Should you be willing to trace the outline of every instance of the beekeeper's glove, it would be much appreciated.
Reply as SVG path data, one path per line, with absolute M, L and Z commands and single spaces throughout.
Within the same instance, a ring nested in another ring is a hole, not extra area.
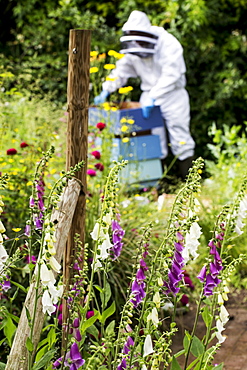
M 96 96 L 94 99 L 94 104 L 97 105 L 101 104 L 105 102 L 110 93 L 106 90 L 101 90 L 103 91 L 99 94 L 101 95 Z
M 149 118 L 152 111 L 155 105 L 154 104 L 155 100 L 151 98 L 148 99 L 150 100 L 146 102 L 144 107 L 143 105 L 142 107 L 142 111 L 143 117 L 147 119 L 148 118 Z

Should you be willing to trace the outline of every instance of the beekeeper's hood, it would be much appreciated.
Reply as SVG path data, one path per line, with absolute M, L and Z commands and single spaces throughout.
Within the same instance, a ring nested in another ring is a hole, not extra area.
M 126 23 L 122 26 L 123 35 L 120 39 L 121 43 L 121 48 L 120 53 L 131 53 L 137 55 L 141 57 L 148 57 L 154 54 L 154 49 L 157 42 L 158 37 L 151 28 L 151 24 L 146 14 L 140 11 L 134 10 L 130 15 Z

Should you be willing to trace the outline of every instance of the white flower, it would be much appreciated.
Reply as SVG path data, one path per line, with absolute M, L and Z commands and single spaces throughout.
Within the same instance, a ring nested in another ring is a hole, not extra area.
M 157 307 L 154 307 L 147 317 L 147 321 L 152 321 L 154 326 L 157 327 L 158 327 L 159 320 L 158 316 L 158 312 L 156 308 Z
M 186 264 L 189 260 L 189 255 L 191 255 L 194 259 L 198 257 L 197 249 L 200 243 L 198 240 L 202 234 L 201 229 L 197 222 L 193 222 L 190 228 L 189 232 L 186 233 L 185 239 L 185 243 L 184 248 L 182 252 L 182 255 L 184 259 L 184 261 Z
M 1 220 L 0 221 L 0 233 L 4 233 L 6 230 Z
M 45 263 L 42 263 L 40 267 L 40 278 L 43 285 L 46 286 L 51 282 L 53 284 L 55 284 L 56 281 L 53 273 L 51 269 L 50 271 Z
M 57 287 L 53 284 L 51 283 L 52 282 L 48 283 L 48 290 L 53 304 L 56 304 L 61 297 L 63 293 L 63 286 L 61 285 L 58 287 Z
M 145 364 L 143 364 L 141 370 L 147 370 L 147 368 Z
M 50 316 L 54 311 L 55 313 L 56 308 L 53 304 L 52 300 L 48 291 L 49 290 L 45 290 L 43 295 L 42 298 L 43 312 L 45 315 L 46 311 Z
M 110 209 L 110 213 L 107 213 L 107 214 L 103 216 L 103 221 L 107 223 L 109 225 L 111 225 L 112 221 L 112 212 Z
M 55 272 L 59 273 L 61 269 L 61 266 L 57 261 L 54 256 L 51 256 L 49 259 L 49 263 L 51 267 Z
M 153 349 L 152 340 L 150 334 L 148 334 L 145 339 L 144 343 L 143 352 L 143 357 L 144 357 L 154 352 Z
M 94 265 L 94 269 L 95 271 L 102 267 L 102 264 L 98 258 L 96 258 L 96 261 Z
M 229 318 L 229 314 L 224 305 L 223 304 L 220 308 L 220 319 L 223 325 L 224 325 L 228 322 Z
M 100 237 L 104 237 L 103 229 L 99 223 L 97 222 L 94 227 L 93 231 L 90 234 L 93 240 L 97 241 Z
M 103 261 L 105 259 L 109 256 L 108 249 L 109 249 L 113 248 L 113 244 L 110 241 L 110 239 L 109 234 L 105 234 L 105 239 L 102 244 L 98 246 L 98 250 L 100 251 L 99 259 L 100 257 Z
M 216 327 L 217 329 L 216 336 L 219 342 L 219 343 L 223 343 L 225 340 L 226 338 L 227 337 L 222 335 L 222 331 L 225 330 L 225 329 L 220 319 L 217 319 L 216 322 Z
M 158 309 L 159 307 L 160 309 L 160 296 L 159 292 L 156 292 L 153 297 L 153 301 Z
M 243 199 L 240 201 L 239 210 L 238 208 L 238 213 L 236 221 L 235 229 L 234 231 L 239 235 L 241 235 L 243 233 L 242 229 L 244 225 L 242 221 L 243 218 L 246 218 L 247 214 L 246 215 L 247 209 L 247 195 L 245 195 Z
M 7 260 L 8 259 L 8 255 L 2 243 L 0 243 L 0 263 L 4 264 Z

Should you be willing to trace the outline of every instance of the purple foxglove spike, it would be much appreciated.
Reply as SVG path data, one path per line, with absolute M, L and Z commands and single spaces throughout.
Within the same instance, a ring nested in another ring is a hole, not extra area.
M 223 237 L 221 233 L 216 235 L 216 239 L 221 240 L 222 242 L 223 238 Z M 223 235 L 224 235 L 224 234 L 223 233 Z
M 77 341 L 78 342 L 80 342 L 82 339 L 82 337 L 79 329 L 75 329 L 73 333 L 74 337 Z
M 39 199 L 41 200 L 38 200 L 38 206 L 39 210 L 44 211 L 45 209 L 43 199 Z
M 184 281 L 187 287 L 188 286 L 190 288 L 192 289 L 190 290 L 194 290 L 195 287 L 194 286 L 192 282 L 192 281 L 189 276 L 184 276 Z
M 210 274 L 207 274 L 206 279 L 206 285 L 210 290 L 211 286 L 213 289 L 217 284 L 214 277 Z
M 171 269 L 172 273 L 176 276 L 178 277 L 181 276 L 182 273 L 181 268 L 176 262 L 175 260 L 172 264 Z
M 210 250 L 210 254 L 213 255 L 215 255 L 216 251 L 217 251 L 216 246 L 217 245 L 213 244 Z
M 213 289 L 209 289 L 208 287 L 204 287 L 204 294 L 207 298 L 207 296 L 211 296 L 213 293 Z
M 30 208 L 33 208 L 35 205 L 35 201 L 33 197 L 31 197 L 30 200 L 29 204 Z
M 5 293 L 6 292 L 11 288 L 11 284 L 9 280 L 4 280 L 2 284 L 1 283 L 2 289 Z
M 145 263 L 144 259 L 140 259 L 140 261 L 139 262 L 141 267 L 144 271 L 148 270 L 148 268 L 146 262 Z
M 178 242 L 175 242 L 174 245 L 177 252 L 182 252 L 184 248 L 183 246 L 184 245 Z
M 208 244 L 208 245 L 211 249 L 214 245 L 215 247 L 215 245 L 213 240 L 210 240 Z
M 184 259 L 181 253 L 180 253 L 176 251 L 175 250 L 174 259 L 179 265 L 183 263 L 184 263 Z
M 139 268 L 141 269 L 138 269 L 136 276 L 137 281 L 141 281 L 145 280 L 146 277 L 144 273 L 143 269 Z
M 138 284 L 136 280 L 135 280 L 132 285 L 132 287 L 131 291 L 134 296 L 135 299 L 131 300 L 131 301 L 135 308 L 141 303 L 144 298 L 146 294 L 144 288 L 145 290 L 145 283 L 143 282 L 139 284 Z
M 55 361 L 52 366 L 53 369 L 59 368 L 60 367 L 62 363 L 62 359 L 64 358 L 61 357 Z
M 183 241 L 184 239 L 183 235 L 179 232 L 177 232 L 176 235 L 178 241 Z
M 216 276 L 220 273 L 219 272 L 216 265 L 212 262 L 210 264 L 210 273 L 213 278 L 218 277 Z
M 42 229 L 42 222 L 38 217 L 37 219 L 36 217 L 35 222 L 36 229 Z
M 25 227 L 24 236 L 25 234 L 28 238 L 30 236 L 31 228 L 31 227 L 28 223 Z
M 71 345 L 70 352 L 70 357 L 72 361 L 76 361 L 81 359 L 82 358 L 79 350 L 78 344 L 75 342 Z
M 123 351 L 121 351 L 125 354 L 128 354 L 130 351 L 130 346 L 133 346 L 134 344 L 134 343 L 133 339 L 129 336 L 127 339 L 126 343 L 124 344 Z
M 118 365 L 117 370 L 122 370 L 127 369 L 127 363 L 125 358 L 123 359 L 122 359 L 121 363 Z
M 74 328 L 78 328 L 80 323 L 80 322 L 79 318 L 75 318 L 73 322 L 73 326 Z
M 220 264 L 222 264 L 222 261 L 220 256 L 217 250 L 216 249 L 215 256 L 215 260 Z
M 200 272 L 197 277 L 201 282 L 204 282 L 206 277 L 207 267 L 205 266 L 203 266 Z

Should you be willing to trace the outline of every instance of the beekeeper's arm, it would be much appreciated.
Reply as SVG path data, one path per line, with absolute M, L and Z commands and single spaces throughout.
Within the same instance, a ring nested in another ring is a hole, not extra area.
M 137 74 L 133 66 L 132 57 L 132 56 L 128 54 L 116 62 L 116 68 L 112 70 L 106 81 L 101 85 L 103 89 L 100 95 L 95 97 L 94 102 L 95 104 L 99 104 L 105 102 L 105 101 L 110 94 L 126 84 L 129 78 L 132 77 L 136 78 Z
M 184 62 L 183 53 L 183 49 L 179 42 L 170 34 L 166 34 L 161 36 L 160 42 L 161 42 L 160 46 L 158 50 L 160 61 L 162 68 L 161 74 L 156 84 L 151 89 L 149 93 L 150 98 L 156 100 L 161 97 L 165 94 L 179 87 L 184 87 L 185 83 L 185 77 L 186 67 Z

